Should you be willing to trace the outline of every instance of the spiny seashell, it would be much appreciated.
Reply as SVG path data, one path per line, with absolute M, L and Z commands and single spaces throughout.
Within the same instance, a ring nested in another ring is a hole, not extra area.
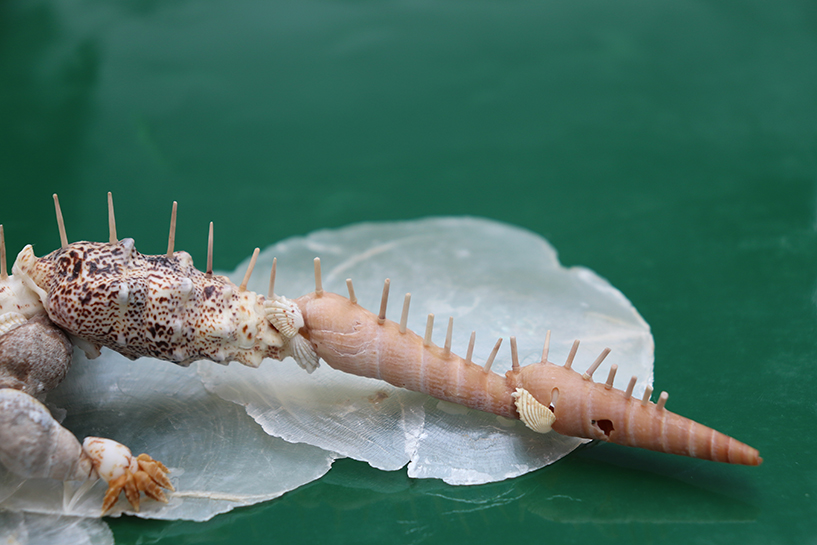
M 63 380 L 70 367 L 72 356 L 72 347 L 66 335 L 48 319 L 44 313 L 27 321 L 18 327 L 0 336 L 0 387 L 19 389 L 33 396 L 52 390 Z
M 552 429 L 552 425 L 556 418 L 552 410 L 535 399 L 528 391 L 523 388 L 517 388 L 512 395 L 515 400 L 515 405 L 518 412 L 520 420 L 530 429 L 539 433 L 549 433 Z
M 225 277 L 201 272 L 193 266 L 192 258 L 185 252 L 174 252 L 171 257 L 143 255 L 136 251 L 132 238 L 113 243 L 77 242 L 37 259 L 28 245 L 19 254 L 13 270 L 39 291 L 49 317 L 72 335 L 98 346 L 106 346 L 132 359 L 145 356 L 168 360 L 183 365 L 203 358 L 223 363 L 234 360 L 256 368 L 264 358 L 282 359 L 291 354 L 288 340 L 266 320 L 265 298 L 253 292 L 239 289 Z
M 83 452 L 81 445 L 73 434 L 58 424 L 44 405 L 27 394 L 15 389 L 0 389 L 0 460 L 10 471 L 24 478 L 50 478 L 60 480 L 85 480 L 95 477 L 90 459 Z
M 368 311 L 355 302 L 351 289 L 349 298 L 317 289 L 321 281 L 316 278 L 316 292 L 297 298 L 305 323 L 303 334 L 316 348 L 317 353 L 330 367 L 357 375 L 384 380 L 396 386 L 429 394 L 437 398 L 510 418 L 522 418 L 519 402 L 521 397 L 527 423 L 544 432 L 550 404 L 558 408 L 558 417 L 551 422 L 553 431 L 567 436 L 587 438 L 716 461 L 758 466 L 762 461 L 757 450 L 726 435 L 669 411 L 665 408 L 666 394 L 662 393 L 657 403 L 649 401 L 649 393 L 641 400 L 632 397 L 633 380 L 625 391 L 613 388 L 614 372 L 604 384 L 593 382 L 592 375 L 608 352 L 604 351 L 584 374 L 580 374 L 571 368 L 577 342 L 563 367 L 547 361 L 549 337 L 546 338 L 542 362 L 520 367 L 515 348 L 515 338 L 511 337 L 512 368 L 503 376 L 489 370 L 500 344 L 498 342 L 484 367 L 471 362 L 472 344 L 465 359 L 451 353 L 449 341 L 441 349 L 430 342 L 432 328 L 428 327 L 424 338 L 405 328 L 406 311 L 398 324 Z
M 424 339 L 406 328 L 409 298 L 405 302 L 400 325 L 385 318 L 389 281 L 385 283 L 379 316 L 359 306 L 349 280 L 349 299 L 324 291 L 316 258 L 316 291 L 296 299 L 287 309 L 245 289 L 258 252 L 257 248 L 244 280 L 238 289 L 224 277 L 196 271 L 188 254 L 169 250 L 167 256 L 142 256 L 129 238 L 116 243 L 110 195 L 110 244 L 82 242 L 69 244 L 61 229 L 62 248 L 38 260 L 28 245 L 19 255 L 13 270 L 39 296 L 52 320 L 77 337 L 113 349 L 129 357 L 150 356 L 185 364 L 205 358 L 220 362 L 235 360 L 256 367 L 265 356 L 280 359 L 292 354 L 307 370 L 314 368 L 319 355 L 333 368 L 360 376 L 381 379 L 398 386 L 508 418 L 522 418 L 530 428 L 544 432 L 551 426 L 557 433 L 723 462 L 757 465 L 763 462 L 756 449 L 665 409 L 667 394 L 663 391 L 656 404 L 650 401 L 651 388 L 640 401 L 632 396 L 635 376 L 625 391 L 613 388 L 616 366 L 612 366 L 606 383 L 597 383 L 591 378 L 610 349 L 606 349 L 582 375 L 571 369 L 578 341 L 562 367 L 547 361 L 549 334 L 546 338 L 541 361 L 523 367 L 519 364 L 515 338 L 511 337 L 512 368 L 503 377 L 490 370 L 500 345 L 499 341 L 483 367 L 472 363 L 474 336 L 464 359 L 451 352 L 452 319 L 443 349 L 431 343 L 434 316 L 430 315 Z M 129 468 L 115 480 L 136 507 L 139 493 Z M 559 418 L 547 416 L 558 395 Z M 271 278 L 270 300 L 274 293 Z

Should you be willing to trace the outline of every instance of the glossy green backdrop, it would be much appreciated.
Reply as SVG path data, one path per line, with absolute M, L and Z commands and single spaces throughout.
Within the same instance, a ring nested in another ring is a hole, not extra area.
M 410 481 L 403 471 L 388 473 L 343 460 L 323 479 L 271 502 L 234 511 L 205 523 L 110 520 L 118 543 L 200 543 L 235 542 L 432 543 L 522 539 L 552 543 L 804 543 L 817 537 L 815 447 L 817 231 L 817 20 L 813 1 L 453 1 L 67 0 L 48 2 L 5 0 L 0 5 L 0 214 L 11 253 L 32 242 L 39 254 L 58 246 L 50 195 L 59 192 L 71 239 L 105 239 L 105 191 L 114 191 L 120 236 L 132 236 L 142 252 L 164 252 L 170 201 L 180 201 L 177 245 L 203 264 L 208 221 L 216 221 L 216 268 L 231 269 L 254 248 L 289 236 L 364 220 L 402 219 L 441 214 L 488 216 L 526 227 L 552 240 L 565 264 L 589 266 L 624 292 L 652 326 L 656 343 L 655 387 L 671 391 L 670 408 L 727 432 L 759 448 L 766 461 L 760 468 L 731 467 L 601 444 L 523 478 L 479 487 L 450 487 L 438 481 Z

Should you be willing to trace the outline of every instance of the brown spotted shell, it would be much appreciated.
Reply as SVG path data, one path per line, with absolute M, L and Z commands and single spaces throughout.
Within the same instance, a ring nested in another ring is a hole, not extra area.
M 45 309 L 52 320 L 70 334 L 98 346 L 106 346 L 130 358 L 153 357 L 185 365 L 202 358 L 224 363 L 234 360 L 256 368 L 264 358 L 282 359 L 291 354 L 290 345 L 265 317 L 264 297 L 249 291 L 242 291 L 225 277 L 201 272 L 194 267 L 192 259 L 186 252 L 176 252 L 170 257 L 144 255 L 135 250 L 132 238 L 113 243 L 76 242 L 40 258 L 35 257 L 30 245 L 21 251 L 14 266 L 15 275 L 20 274 L 41 291 Z

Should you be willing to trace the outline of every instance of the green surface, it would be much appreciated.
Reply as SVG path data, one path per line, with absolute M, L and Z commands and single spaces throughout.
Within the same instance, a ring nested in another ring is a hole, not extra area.
M 401 219 L 440 214 L 488 216 L 529 228 L 553 241 L 564 263 L 589 266 L 622 290 L 652 326 L 656 343 L 656 388 L 670 391 L 669 408 L 729 433 L 758 448 L 766 460 L 760 468 L 733 467 L 604 445 L 592 447 L 526 477 L 479 487 L 449 487 L 438 481 L 410 481 L 403 472 L 385 473 L 353 461 L 340 461 L 325 478 L 271 502 L 235 511 L 204 523 L 110 520 L 118 543 L 304 542 L 384 543 L 483 542 L 512 538 L 551 543 L 799 543 L 815 541 L 815 344 L 817 268 L 817 22 L 813 0 L 766 2 L 490 2 L 130 1 L 24 2 L 0 2 L 0 214 L 11 253 L 31 242 L 39 254 L 58 246 L 50 194 L 59 192 L 71 240 L 106 238 L 105 191 L 114 191 L 120 236 L 132 236 L 142 252 L 164 252 L 170 201 L 180 201 L 178 245 L 203 264 L 208 221 L 216 221 L 216 268 L 231 269 L 254 248 L 289 236 L 363 220 Z

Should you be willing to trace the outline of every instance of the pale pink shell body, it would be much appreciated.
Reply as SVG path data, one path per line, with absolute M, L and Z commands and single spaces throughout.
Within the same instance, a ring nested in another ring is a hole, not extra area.
M 309 340 L 315 344 L 318 355 L 334 368 L 354 374 L 381 379 L 394 385 L 429 394 L 437 398 L 508 417 L 519 418 L 514 392 L 521 387 L 545 407 L 552 405 L 554 389 L 559 391 L 555 404 L 552 429 L 564 435 L 594 439 L 665 452 L 730 463 L 757 465 L 762 461 L 755 449 L 721 433 L 666 410 L 663 405 L 637 399 L 622 391 L 593 381 L 569 368 L 546 362 L 516 368 L 501 376 L 434 345 L 427 345 L 422 338 L 409 330 L 401 333 L 399 325 L 388 320 L 379 320 L 377 316 L 346 298 L 332 293 L 312 293 L 296 300 L 302 311 Z

